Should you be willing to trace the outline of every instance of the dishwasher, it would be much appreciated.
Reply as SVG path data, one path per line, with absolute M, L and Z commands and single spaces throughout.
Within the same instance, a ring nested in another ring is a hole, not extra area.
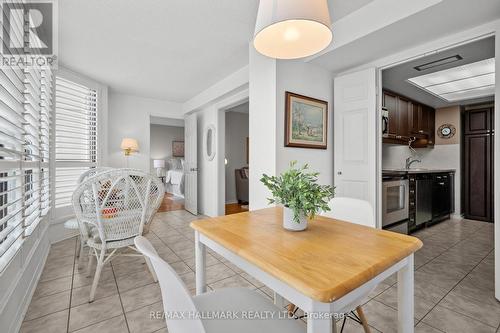
M 416 184 L 414 202 L 411 202 L 410 205 L 415 206 L 415 225 L 418 226 L 424 223 L 428 222 L 432 220 L 432 203 L 433 181 L 432 176 L 427 174 L 423 175 L 416 175 Z

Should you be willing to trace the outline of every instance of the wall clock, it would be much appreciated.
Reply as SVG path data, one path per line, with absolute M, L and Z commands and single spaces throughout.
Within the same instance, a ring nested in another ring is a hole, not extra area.
M 456 129 L 454 125 L 450 124 L 443 124 L 438 128 L 437 133 L 439 137 L 445 139 L 449 139 L 453 137 L 456 133 Z

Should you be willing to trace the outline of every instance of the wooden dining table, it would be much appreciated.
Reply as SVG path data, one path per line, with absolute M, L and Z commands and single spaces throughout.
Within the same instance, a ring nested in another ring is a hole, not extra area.
M 319 216 L 308 222 L 308 227 L 305 231 L 297 232 L 285 230 L 282 226 L 282 208 L 274 207 L 237 214 L 194 221 L 190 224 L 195 233 L 196 294 L 206 293 L 206 248 L 208 247 L 273 290 L 276 294 L 275 303 L 284 307 L 283 298 L 291 302 L 308 314 L 307 325 L 307 333 L 332 333 L 332 316 L 327 315 L 352 310 L 351 306 L 361 297 L 368 294 L 377 284 L 397 272 L 398 300 L 398 332 L 414 332 L 414 252 L 422 247 L 422 242 L 414 237 Z

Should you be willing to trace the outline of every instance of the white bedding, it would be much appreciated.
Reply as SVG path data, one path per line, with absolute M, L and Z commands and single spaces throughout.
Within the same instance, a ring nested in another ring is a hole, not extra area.
M 171 193 L 177 196 L 184 197 L 184 174 L 182 170 L 175 169 L 173 170 L 168 170 L 166 173 L 165 181 L 166 185 L 166 192 Z

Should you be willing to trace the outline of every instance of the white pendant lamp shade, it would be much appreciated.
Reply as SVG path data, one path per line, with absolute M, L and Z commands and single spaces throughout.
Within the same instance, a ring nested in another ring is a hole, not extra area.
M 283 59 L 294 59 L 309 56 L 317 53 L 324 49 L 330 44 L 332 37 L 330 17 L 328 7 L 327 0 L 260 0 L 258 13 L 254 37 L 254 46 L 258 52 L 272 58 Z

